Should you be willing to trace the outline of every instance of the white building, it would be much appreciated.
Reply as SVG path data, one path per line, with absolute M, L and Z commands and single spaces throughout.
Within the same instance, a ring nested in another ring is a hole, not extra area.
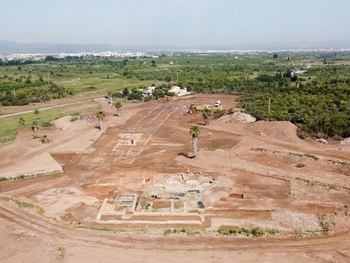
M 182 89 L 178 86 L 174 86 L 168 91 L 172 93 L 173 93 L 177 96 L 183 96 L 191 93 L 192 92 L 187 92 L 187 88 Z

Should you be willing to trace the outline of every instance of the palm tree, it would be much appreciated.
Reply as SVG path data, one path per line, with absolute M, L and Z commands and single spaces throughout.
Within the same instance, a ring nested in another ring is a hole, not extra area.
M 120 113 L 122 105 L 122 102 L 121 101 L 117 101 L 115 104 L 115 106 L 117 109 L 117 116 L 120 117 Z
M 40 140 L 42 140 L 40 141 L 44 144 L 49 142 L 49 140 L 47 136 L 48 135 L 43 135 Z
M 109 93 L 107 94 L 109 98 L 110 102 L 109 100 L 109 104 L 111 104 L 111 109 L 113 106 L 113 95 L 112 97 L 113 93 L 111 90 L 107 92 Z
M 18 122 L 19 124 L 19 125 L 23 126 L 25 122 L 24 118 L 20 118 Z
M 193 153 L 193 157 L 194 159 L 197 155 L 197 137 L 199 136 L 200 132 L 200 130 L 198 126 L 196 125 L 192 126 L 191 125 L 189 133 L 192 135 L 192 143 Z
M 37 131 L 38 129 L 38 122 L 37 121 L 33 121 L 32 126 L 33 131 Z
M 103 118 L 105 117 L 105 113 L 102 111 L 98 111 L 96 114 L 96 116 L 98 119 L 100 123 L 100 130 L 104 129 L 103 128 Z
M 202 113 L 204 120 L 205 126 L 209 125 L 209 116 L 211 116 L 211 110 L 206 108 L 207 109 L 204 109 Z

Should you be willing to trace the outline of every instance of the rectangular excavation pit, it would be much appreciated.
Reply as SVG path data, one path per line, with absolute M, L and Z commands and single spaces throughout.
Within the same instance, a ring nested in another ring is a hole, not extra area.
M 185 198 L 185 193 L 164 193 L 163 195 L 163 199 L 167 199 L 178 200 Z
M 171 211 L 171 201 L 169 200 L 160 200 L 154 199 L 151 206 L 148 210 L 152 211 L 153 212 L 166 212 L 170 213 Z
M 134 205 L 136 202 L 136 195 L 120 195 L 116 198 L 115 203 L 115 211 L 120 212 L 122 212 L 128 210 L 132 210 L 134 209 Z

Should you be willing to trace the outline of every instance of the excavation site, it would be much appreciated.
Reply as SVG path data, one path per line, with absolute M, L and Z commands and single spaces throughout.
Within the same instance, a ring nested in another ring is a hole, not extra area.
M 117 117 L 117 110 L 108 104 L 108 99 L 98 99 L 105 113 L 103 129 L 99 129 L 99 123 L 94 114 L 80 116 L 74 120 L 69 116 L 55 120 L 55 126 L 37 130 L 24 129 L 11 144 L 0 146 L 0 177 L 6 178 L 0 184 L 0 227 L 2 234 L 0 245 L 4 262 L 25 262 L 29 256 L 33 262 L 153 262 L 161 260 L 168 262 L 218 262 L 222 261 L 241 262 L 350 262 L 350 143 L 326 143 L 311 139 L 300 139 L 297 134 L 297 127 L 290 122 L 278 121 L 273 122 L 257 121 L 237 106 L 236 96 L 219 94 L 201 94 L 149 102 L 124 104 Z M 214 113 L 217 100 L 226 109 L 234 109 L 235 113 L 223 116 Z M 209 105 L 212 109 L 209 124 L 205 125 L 201 107 Z M 44 133 L 51 140 L 43 144 L 39 139 Z M 195 136 L 189 131 L 196 125 L 200 132 Z M 198 151 L 195 157 L 192 146 L 195 137 Z M 66 254 L 64 259 L 57 256 L 63 248 Z M 10 242 L 21 248 L 19 253 Z

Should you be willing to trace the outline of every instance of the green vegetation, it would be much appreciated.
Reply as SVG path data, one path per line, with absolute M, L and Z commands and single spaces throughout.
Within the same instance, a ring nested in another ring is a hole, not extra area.
M 268 149 L 264 148 L 251 148 L 251 150 L 263 152 L 267 152 Z
M 311 158 L 316 161 L 320 159 L 319 158 L 313 155 L 309 154 L 305 154 L 303 155 L 309 158 Z
M 75 107 L 83 104 L 72 105 L 68 106 L 41 111 L 40 114 L 29 113 L 18 116 L 8 117 L 0 119 L 0 143 L 3 143 L 14 140 L 16 136 L 20 130 L 27 126 L 34 126 L 35 123 L 38 130 L 41 127 L 49 127 L 53 126 L 52 121 L 68 115 L 72 115 L 71 116 L 95 112 L 101 107 L 95 102 L 90 102 L 96 105 L 92 107 L 87 107 L 78 112 L 74 110 Z M 20 119 L 24 119 L 24 125 L 19 125 L 18 123 Z
M 35 211 L 39 214 L 43 215 L 45 211 L 44 210 L 44 209 L 34 204 L 29 203 L 24 201 L 21 201 L 13 197 L 0 196 L 0 200 L 6 201 L 7 202 L 11 201 L 17 204 L 19 207 L 24 208 L 35 209 Z
M 188 91 L 199 93 L 223 93 L 239 95 L 239 106 L 259 120 L 281 120 L 290 121 L 307 133 L 346 137 L 350 137 L 350 53 L 343 51 L 335 52 L 302 52 L 296 53 L 280 52 L 273 54 L 266 53 L 252 54 L 216 54 L 198 55 L 190 53 L 176 53 L 158 58 L 144 57 L 119 58 L 115 57 L 68 57 L 60 59 L 49 56 L 43 61 L 8 61 L 0 60 L 0 106 L 5 107 L 70 97 L 79 94 L 106 94 L 110 90 L 112 97 L 125 98 L 132 100 L 142 100 L 142 92 L 137 89 L 152 86 L 157 87 L 152 96 L 148 96 L 145 100 L 156 99 L 172 95 L 168 93 L 172 85 L 186 87 Z M 225 114 L 217 112 L 216 115 Z
M 261 237 L 267 234 L 272 234 L 273 232 L 273 235 L 279 232 L 278 230 L 265 230 L 265 231 L 257 227 L 250 230 L 245 228 L 233 229 L 228 229 L 220 228 L 217 232 L 221 235 L 231 236 L 232 235 L 244 235 L 248 237 L 250 236 L 257 237 Z
M 61 246 L 58 248 L 58 250 L 60 253 L 59 257 L 60 259 L 64 259 L 66 254 L 66 250 L 65 247 Z
M 203 149 L 209 151 L 214 151 L 218 149 L 217 147 L 207 146 Z
M 326 161 L 330 162 L 334 164 L 338 164 L 346 166 L 350 166 L 350 163 L 345 161 L 341 161 L 337 160 L 327 159 Z

